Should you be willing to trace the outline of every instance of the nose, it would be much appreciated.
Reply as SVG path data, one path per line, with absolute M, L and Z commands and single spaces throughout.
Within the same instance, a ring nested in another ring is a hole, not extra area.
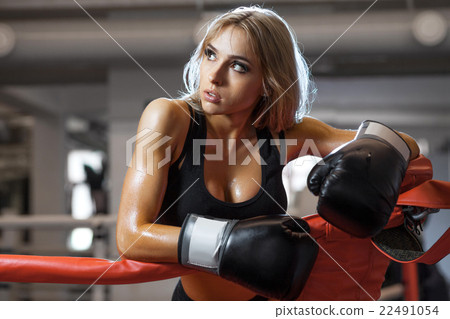
M 216 85 L 221 85 L 223 81 L 223 79 L 222 68 L 219 66 L 215 66 L 211 68 L 208 75 L 208 80 L 212 83 Z

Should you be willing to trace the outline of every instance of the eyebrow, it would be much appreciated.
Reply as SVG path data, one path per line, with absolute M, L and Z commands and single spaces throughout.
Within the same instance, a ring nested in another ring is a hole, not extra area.
M 233 59 L 238 59 L 243 60 L 250 64 L 251 65 L 253 65 L 246 57 L 237 55 L 229 55 L 228 58 Z M 206 46 L 209 47 L 213 50 L 217 52 L 219 52 L 213 45 L 209 44 Z

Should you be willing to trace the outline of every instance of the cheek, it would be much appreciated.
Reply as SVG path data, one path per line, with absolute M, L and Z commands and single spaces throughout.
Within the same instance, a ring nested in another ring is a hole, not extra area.
M 261 81 L 262 83 L 262 80 L 257 78 L 252 79 L 247 79 L 242 81 L 235 81 L 236 85 L 235 87 L 239 89 L 239 95 L 241 95 L 245 96 L 250 99 L 260 98 L 262 87 Z
M 200 65 L 199 72 L 199 79 L 201 83 L 204 80 L 205 68 L 203 61 Z
M 207 81 L 208 81 L 208 76 L 210 72 L 211 67 L 210 63 L 208 63 L 209 61 L 202 60 L 201 64 L 200 62 L 199 73 L 199 79 L 200 83 Z

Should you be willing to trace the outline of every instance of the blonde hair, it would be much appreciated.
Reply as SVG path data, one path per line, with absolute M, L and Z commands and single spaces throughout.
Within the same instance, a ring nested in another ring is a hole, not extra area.
M 316 92 L 315 86 L 311 78 L 307 64 L 300 51 L 294 31 L 278 14 L 271 10 L 254 6 L 249 7 L 240 7 L 218 16 L 209 23 L 206 34 L 193 53 L 189 61 L 184 67 L 184 82 L 186 91 L 181 98 L 190 103 L 197 111 L 202 112 L 198 90 L 199 86 L 199 72 L 205 48 L 220 32 L 225 27 L 231 25 L 239 27 L 245 31 L 254 53 L 259 57 L 263 75 L 263 85 L 265 93 L 256 107 L 252 115 L 252 120 L 256 128 L 262 128 L 266 127 L 277 132 L 288 129 L 310 112 L 312 102 Z

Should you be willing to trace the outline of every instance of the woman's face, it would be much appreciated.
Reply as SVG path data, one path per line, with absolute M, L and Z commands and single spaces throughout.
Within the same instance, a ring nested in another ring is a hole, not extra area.
M 242 112 L 248 113 L 252 111 L 263 94 L 263 84 L 262 71 L 257 56 L 253 53 L 249 44 L 245 33 L 241 28 L 233 26 L 227 26 L 211 42 L 207 44 L 200 67 L 200 78 L 199 91 L 203 110 L 209 114 L 230 114 Z

